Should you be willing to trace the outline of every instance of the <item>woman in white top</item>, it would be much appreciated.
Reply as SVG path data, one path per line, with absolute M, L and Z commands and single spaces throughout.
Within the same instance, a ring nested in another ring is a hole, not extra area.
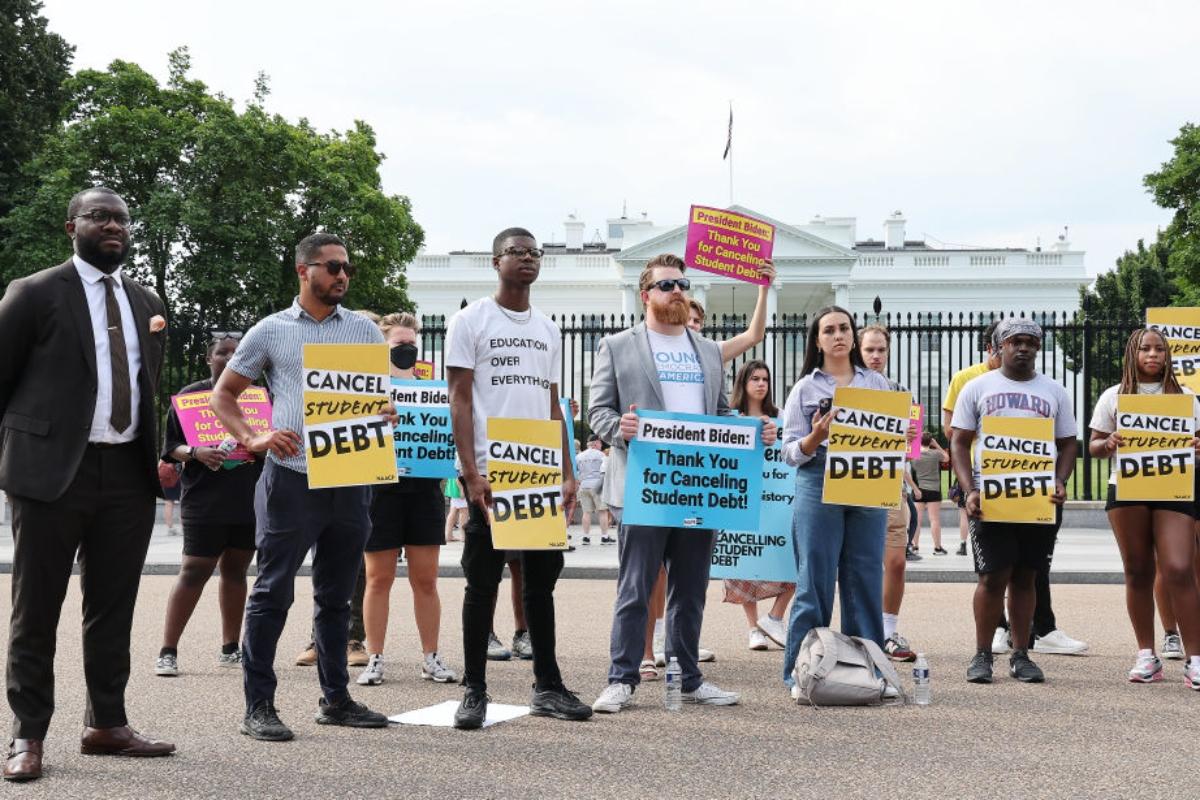
M 1154 588 L 1156 565 L 1177 616 L 1184 646 L 1191 655 L 1185 670 L 1185 682 L 1191 689 L 1200 690 L 1200 595 L 1193 570 L 1197 552 L 1196 538 L 1193 529 L 1195 502 L 1147 501 L 1120 501 L 1116 499 L 1115 474 L 1108 487 L 1107 511 L 1124 563 L 1127 608 L 1139 649 L 1129 681 L 1147 683 L 1163 680 L 1163 664 L 1154 651 Z M 1191 394 L 1179 385 L 1174 373 L 1168 346 L 1159 332 L 1141 328 L 1131 334 L 1126 346 L 1121 383 L 1106 390 L 1099 398 L 1091 421 L 1090 454 L 1098 458 L 1112 458 L 1124 441 L 1117 431 L 1117 400 L 1119 394 Z M 1193 438 L 1193 447 L 1200 445 L 1200 439 Z

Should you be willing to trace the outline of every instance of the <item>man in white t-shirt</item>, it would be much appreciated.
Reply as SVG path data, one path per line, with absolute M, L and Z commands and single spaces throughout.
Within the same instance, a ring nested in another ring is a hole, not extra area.
M 492 489 L 487 477 L 487 419 L 491 417 L 562 421 L 557 381 L 561 371 L 561 335 L 558 326 L 530 305 L 530 287 L 538 277 L 542 252 L 532 234 L 521 228 L 506 228 L 493 241 L 493 263 L 500 281 L 496 294 L 468 305 L 450 320 L 446 338 L 446 358 L 453 430 L 470 517 L 466 526 L 462 565 L 467 583 L 462 614 L 464 645 L 464 698 L 455 715 L 455 728 L 479 729 L 485 721 L 488 699 L 486 692 L 487 651 L 496 596 L 507 553 L 492 547 L 490 524 Z M 593 712 L 564 687 L 556 660 L 553 589 L 563 567 L 562 551 L 522 551 L 523 603 L 532 648 L 535 679 L 531 703 L 531 714 L 573 720 L 587 719 Z M 571 443 L 564 426 L 562 455 L 563 471 L 562 503 L 569 519 L 575 502 L 575 482 L 571 470 Z
M 726 400 L 720 346 L 686 328 L 689 308 L 685 292 L 690 288 L 682 259 L 668 253 L 653 258 L 643 270 L 639 283 L 647 314 L 645 322 L 603 339 L 597 351 L 591 386 L 590 426 L 601 438 L 613 444 L 611 455 L 617 470 L 623 475 L 628 443 L 637 431 L 637 408 L 709 415 L 731 413 Z M 618 591 L 611 634 L 609 683 L 593 705 L 595 711 L 615 713 L 631 704 L 634 689 L 640 681 L 640 660 L 644 651 L 649 599 L 661 565 L 667 565 L 669 590 L 667 656 L 678 657 L 684 702 L 708 705 L 733 705 L 740 697 L 705 681 L 697 665 L 700 635 L 715 532 L 711 530 L 622 525 L 618 532 L 619 552 Z M 763 440 L 766 445 L 774 444 L 777 426 L 767 417 L 763 417 Z
M 576 457 L 578 490 L 578 495 L 582 510 L 581 526 L 583 544 L 590 544 L 591 516 L 595 514 L 601 530 L 601 544 L 608 544 L 616 542 L 609 537 L 608 524 L 605 515 L 607 508 L 601 496 L 604 478 L 604 463 L 605 457 L 600 448 L 603 444 L 598 435 L 592 433 L 589 439 L 587 448 Z
M 1022 682 L 1043 683 L 1044 673 L 1028 658 L 1028 647 L 1036 597 L 1034 582 L 1039 570 L 1048 569 L 1061 519 L 1061 507 L 1065 497 L 1065 484 L 1073 471 L 1078 450 L 1077 427 L 1068 395 L 1062 385 L 1036 372 L 1036 358 L 1042 342 L 1042 329 L 1032 320 L 1009 318 L 996 327 L 995 344 L 1001 352 L 1001 367 L 967 382 L 956 403 L 952 420 L 952 463 L 964 495 L 979 582 L 975 594 L 976 653 L 967 670 L 968 682 L 992 683 L 992 637 L 995 621 L 1000 617 L 1008 587 L 1013 649 L 1010 659 L 1010 674 Z M 1021 524 L 989 521 L 982 517 L 979 490 L 982 440 L 977 436 L 984 417 L 1052 418 L 1057 451 L 1053 501 L 1059 508 L 1055 524 Z M 974 444 L 975 459 L 970 456 Z

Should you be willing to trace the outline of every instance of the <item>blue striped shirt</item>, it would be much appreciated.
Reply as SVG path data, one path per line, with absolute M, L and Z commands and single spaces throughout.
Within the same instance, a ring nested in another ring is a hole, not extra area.
M 385 340 L 376 323 L 339 305 L 321 322 L 303 310 L 296 296 L 291 307 L 261 320 L 248 331 L 237 348 L 226 368 L 254 381 L 264 374 L 272 395 L 272 429 L 303 432 L 303 345 L 308 344 L 383 344 Z M 271 453 L 268 457 L 280 465 L 300 473 L 308 472 L 303 450 L 297 455 L 281 460 Z
M 832 398 L 837 387 L 836 379 L 817 367 L 813 372 L 799 380 L 793 387 L 786 401 L 783 417 L 782 446 L 784 457 L 789 465 L 798 466 L 806 463 L 813 458 L 813 454 L 803 454 L 799 442 L 812 431 L 812 419 L 822 399 Z M 854 365 L 854 375 L 849 386 L 887 391 L 891 390 L 889 380 L 880 373 Z

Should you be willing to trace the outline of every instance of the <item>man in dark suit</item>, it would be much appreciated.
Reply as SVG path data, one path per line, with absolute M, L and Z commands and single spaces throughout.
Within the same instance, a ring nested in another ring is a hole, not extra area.
M 0 302 L 0 338 L 7 351 L 0 365 L 0 485 L 12 500 L 14 546 L 10 635 L 7 665 L 7 697 L 16 719 L 3 778 L 27 781 L 41 776 L 42 745 L 54 708 L 53 662 L 60 611 L 78 551 L 83 602 L 83 657 L 88 699 L 80 751 L 100 755 L 155 756 L 174 752 L 174 745 L 146 738 L 128 727 L 123 698 L 130 668 L 130 631 L 140 576 L 153 526 L 157 492 L 155 395 L 165 346 L 165 307 L 157 295 L 122 273 L 120 266 L 129 252 L 129 209 L 111 189 L 97 187 L 79 192 L 69 203 L 65 228 L 75 247 L 72 260 L 11 283 Z

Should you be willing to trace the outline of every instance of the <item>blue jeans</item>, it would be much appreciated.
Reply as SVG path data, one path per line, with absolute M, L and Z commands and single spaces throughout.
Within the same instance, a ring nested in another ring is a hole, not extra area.
M 791 607 L 783 672 L 785 683 L 792 685 L 792 674 L 801 644 L 810 629 L 829 626 L 832 618 L 835 584 L 840 590 L 841 629 L 844 634 L 862 637 L 883 645 L 882 606 L 883 557 L 887 510 L 822 503 L 825 451 L 821 447 L 812 460 L 797 470 L 796 509 L 793 519 L 794 546 L 798 575 L 795 597 Z

